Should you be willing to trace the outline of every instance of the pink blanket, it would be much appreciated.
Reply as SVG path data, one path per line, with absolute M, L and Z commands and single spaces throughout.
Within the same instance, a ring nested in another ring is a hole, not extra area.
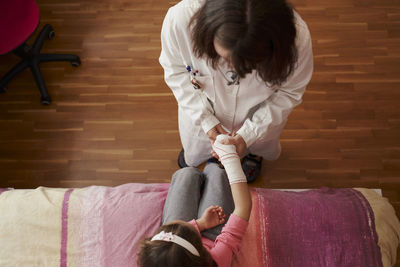
M 247 266 L 352 266 L 375 267 L 382 266 L 381 255 L 375 228 L 373 212 L 367 201 L 360 192 L 352 189 L 326 189 L 298 192 L 290 192 L 262 189 L 257 189 L 253 195 L 256 203 L 252 219 L 254 227 L 255 235 L 261 237 L 257 241 L 257 261 Z M 241 252 L 245 253 L 250 249 L 245 245 Z
M 151 236 L 160 225 L 162 210 L 169 184 L 126 184 L 113 188 L 109 187 L 93 186 L 80 189 L 57 189 L 40 187 L 34 190 L 18 190 L 0 191 L 0 266 L 136 266 L 137 243 L 143 238 Z M 233 266 L 247 267 L 270 266 L 382 266 L 381 253 L 377 241 L 373 212 L 368 202 L 359 191 L 351 189 L 323 189 L 300 192 L 288 192 L 256 188 L 252 191 L 253 209 L 248 230 L 244 238 L 241 250 L 233 262 Z

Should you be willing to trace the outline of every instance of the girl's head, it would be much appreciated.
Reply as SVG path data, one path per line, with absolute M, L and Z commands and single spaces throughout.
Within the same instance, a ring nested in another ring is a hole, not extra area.
M 152 238 L 144 239 L 141 243 L 140 251 L 138 257 L 138 265 L 144 267 L 150 267 L 163 266 L 167 267 L 172 266 L 181 267 L 188 266 L 217 266 L 206 249 L 203 247 L 200 235 L 199 235 L 197 230 L 189 223 L 182 221 L 173 221 L 171 223 L 161 226 L 156 233 L 156 239 L 163 239 L 158 237 L 160 232 L 164 232 L 168 236 L 172 234 L 185 240 L 191 244 L 195 249 L 196 253 L 190 252 L 190 250 L 184 247 L 191 247 L 186 245 L 181 245 L 174 242 L 170 242 L 167 240 L 152 240 Z M 200 256 L 196 256 L 197 253 Z
M 206 57 L 215 69 L 222 56 L 237 71 L 240 77 L 244 76 L 256 69 L 262 79 L 273 84 L 282 84 L 293 71 L 297 58 L 297 49 L 295 44 L 296 32 L 293 10 L 284 0 L 206 0 L 204 4 L 191 20 L 193 48 L 195 53 L 198 57 Z

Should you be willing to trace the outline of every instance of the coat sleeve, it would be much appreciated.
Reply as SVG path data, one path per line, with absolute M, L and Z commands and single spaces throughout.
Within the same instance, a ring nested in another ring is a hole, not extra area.
M 245 140 L 247 147 L 251 146 L 254 142 L 261 138 L 265 140 L 276 138 L 274 135 L 269 135 L 270 131 L 284 123 L 293 109 L 300 104 L 307 85 L 311 78 L 313 70 L 313 58 L 311 37 L 307 27 L 305 26 L 300 26 L 300 30 L 298 34 L 301 35 L 300 40 L 297 45 L 298 49 L 298 58 L 297 65 L 293 73 L 281 87 L 276 89 L 274 93 L 266 100 L 260 104 L 259 108 L 253 113 L 252 117 L 246 119 L 242 126 L 237 132 Z
M 170 8 L 163 22 L 161 34 L 161 41 L 162 49 L 159 61 L 164 70 L 164 77 L 165 81 L 172 91 L 177 101 L 179 106 L 185 113 L 189 115 L 195 125 L 201 125 L 206 134 L 212 128 L 220 122 L 214 115 L 214 111 L 205 94 L 200 90 L 195 90 L 190 81 L 190 76 L 186 69 L 186 65 L 191 65 L 190 59 L 191 55 L 191 49 L 190 38 L 185 28 L 189 23 L 182 18 L 181 12 L 175 12 Z
M 210 251 L 212 258 L 217 262 L 218 266 L 231 266 L 233 256 L 239 252 L 241 246 L 242 240 L 248 226 L 248 222 L 245 220 L 234 214 L 231 214 L 227 222 L 223 228 L 220 235 L 218 235 L 214 243 L 214 247 Z

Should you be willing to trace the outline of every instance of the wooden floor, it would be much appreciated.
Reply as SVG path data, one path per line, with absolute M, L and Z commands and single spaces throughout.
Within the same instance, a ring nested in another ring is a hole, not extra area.
M 169 182 L 172 174 L 177 168 L 176 159 L 181 148 L 177 124 L 177 103 L 163 80 L 163 73 L 158 61 L 160 50 L 160 31 L 163 17 L 173 2 L 158 0 L 103 0 L 93 1 L 37 0 L 41 13 L 41 26 L 49 22 L 56 30 L 56 37 L 44 45 L 43 52 L 76 53 L 82 58 L 82 65 L 76 69 L 68 63 L 42 63 L 42 70 L 53 101 L 50 106 L 40 106 L 39 95 L 30 72 L 26 71 L 9 84 L 8 93 L 0 95 L 0 187 L 33 188 L 38 186 L 61 187 L 82 187 L 92 185 L 113 186 L 130 182 Z M 315 65 L 313 78 L 304 96 L 304 101 L 291 115 L 281 138 L 282 154 L 278 161 L 264 163 L 261 177 L 253 186 L 272 188 L 362 187 L 381 188 L 400 215 L 400 2 L 396 0 L 294 0 L 293 4 L 309 26 L 312 35 Z M 0 75 L 4 74 L 18 59 L 12 55 L 2 55 L 0 59 Z

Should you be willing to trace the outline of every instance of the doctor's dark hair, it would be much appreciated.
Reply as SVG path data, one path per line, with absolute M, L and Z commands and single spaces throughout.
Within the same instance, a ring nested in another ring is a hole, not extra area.
M 191 19 L 193 50 L 196 56 L 207 58 L 215 70 L 220 58 L 215 50 L 213 42 L 215 38 L 222 47 L 231 51 L 231 63 L 242 79 L 246 74 L 256 70 L 259 76 L 266 82 L 276 85 L 283 83 L 293 71 L 297 62 L 296 31 L 294 13 L 292 7 L 283 0 L 206 0 L 204 4 Z
M 189 266 L 198 267 L 217 267 L 217 265 L 207 250 L 203 247 L 200 235 L 188 226 L 177 223 L 172 223 L 161 226 L 156 232 L 156 234 L 162 231 L 166 232 L 170 232 L 183 238 L 192 244 L 196 248 L 200 255 L 201 256 L 196 256 L 181 246 L 172 242 L 160 241 L 161 240 L 151 241 L 151 238 L 147 238 L 141 241 L 140 246 L 140 250 L 138 254 L 138 265 L 142 267 L 185 267 Z

